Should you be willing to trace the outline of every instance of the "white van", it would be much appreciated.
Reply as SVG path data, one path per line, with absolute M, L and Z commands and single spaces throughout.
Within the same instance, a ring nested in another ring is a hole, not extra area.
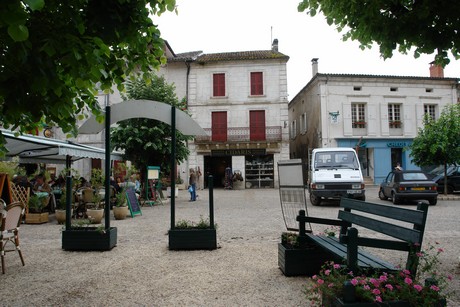
M 348 197 L 361 200 L 365 200 L 365 187 L 358 157 L 354 149 L 352 148 L 338 147 L 340 148 L 318 148 L 313 150 L 311 156 L 308 188 L 309 190 L 311 203 L 316 206 L 320 205 L 322 200 L 331 199 L 340 199 L 340 197 Z

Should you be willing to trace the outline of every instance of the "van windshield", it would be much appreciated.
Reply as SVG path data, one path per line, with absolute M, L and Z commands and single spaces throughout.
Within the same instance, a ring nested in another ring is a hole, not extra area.
M 320 152 L 315 155 L 314 168 L 317 169 L 325 168 L 328 169 L 340 169 L 338 168 L 347 169 L 359 169 L 359 163 L 355 157 L 355 155 L 353 152 L 345 151 L 344 152 L 338 151 L 333 151 L 329 152 Z

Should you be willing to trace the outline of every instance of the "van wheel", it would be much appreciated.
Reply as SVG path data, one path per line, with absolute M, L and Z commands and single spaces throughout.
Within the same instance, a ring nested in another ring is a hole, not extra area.
M 385 195 L 382 189 L 380 189 L 378 195 L 381 200 L 386 200 L 388 199 Z
M 435 206 L 437 203 L 437 198 L 433 199 L 431 199 L 430 198 L 429 203 L 431 206 Z
M 310 200 L 313 206 L 319 206 L 321 203 L 321 197 L 318 197 L 313 194 L 310 194 Z

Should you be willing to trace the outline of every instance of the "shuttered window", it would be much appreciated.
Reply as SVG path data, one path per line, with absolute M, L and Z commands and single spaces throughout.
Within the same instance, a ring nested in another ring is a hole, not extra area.
M 212 112 L 212 141 L 227 141 L 227 112 L 223 111 L 224 112 Z
M 251 72 L 251 95 L 263 95 L 263 73 L 261 72 Z
M 266 130 L 265 119 L 265 111 L 263 110 L 258 110 L 256 111 L 250 111 L 250 140 L 253 141 L 261 141 L 266 139 L 265 130 Z
M 216 73 L 218 74 L 213 74 L 213 96 L 217 97 L 218 96 L 225 96 L 225 74 L 223 73 Z

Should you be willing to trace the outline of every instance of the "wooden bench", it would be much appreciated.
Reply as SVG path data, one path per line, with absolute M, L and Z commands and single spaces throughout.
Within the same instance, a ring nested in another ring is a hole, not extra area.
M 394 250 L 407 252 L 406 268 L 415 276 L 418 264 L 418 257 L 416 253 L 420 253 L 428 211 L 428 203 L 419 203 L 416 210 L 361 201 L 343 197 L 340 202 L 340 208 L 337 220 L 305 216 L 305 211 L 301 210 L 297 219 L 299 223 L 299 237 L 313 242 L 338 258 L 344 259 L 347 267 L 353 271 L 361 270 L 376 271 L 396 271 L 398 267 L 360 248 L 361 246 Z M 305 223 L 309 223 L 340 226 L 340 233 L 338 238 L 324 235 L 314 235 L 305 231 Z M 352 226 L 359 226 L 393 238 L 386 239 L 359 235 L 357 228 Z

